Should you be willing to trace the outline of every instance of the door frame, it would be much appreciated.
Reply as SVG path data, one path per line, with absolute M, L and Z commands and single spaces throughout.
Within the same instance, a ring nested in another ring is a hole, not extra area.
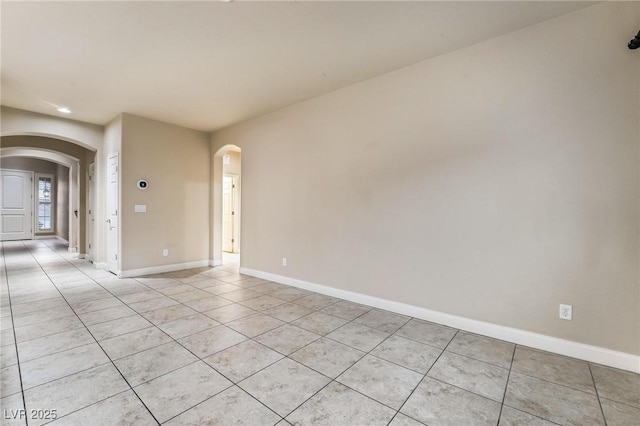
M 94 241 L 95 231 L 94 227 L 95 223 L 95 215 L 96 211 L 95 206 L 96 201 L 95 198 L 95 162 L 91 162 L 87 168 L 87 181 L 88 179 L 87 192 L 86 220 L 87 224 L 86 227 L 87 233 L 86 258 L 93 262 L 94 260 Z
M 34 185 L 34 181 L 35 171 L 29 171 L 13 169 L 1 168 L 0 173 L 3 171 L 16 172 L 25 173 L 30 174 L 31 180 L 31 184 L 27 186 L 30 188 L 31 206 L 31 217 L 29 221 L 30 223 L 30 236 L 28 240 L 34 240 L 34 228 L 35 214 L 34 216 L 35 208 Z M 18 240 L 5 240 L 0 233 L 0 241 L 20 241 Z
M 227 173 L 223 173 L 223 187 L 224 185 L 224 178 L 232 178 L 232 205 L 231 207 L 233 212 L 232 231 L 232 249 L 231 253 L 240 253 L 240 179 L 240 175 Z M 223 207 L 223 216 L 224 214 L 224 205 Z M 224 186 L 223 191 L 224 193 Z M 224 247 L 224 240 L 223 245 Z
M 115 152 L 108 155 L 107 160 L 106 182 L 107 186 L 106 213 L 106 258 L 107 270 L 117 275 L 120 275 L 120 268 L 121 260 L 119 255 L 120 253 L 121 230 L 120 209 L 120 194 L 121 190 L 120 185 L 121 181 L 120 176 L 121 169 L 120 164 L 119 152 Z M 116 158 L 116 169 L 117 175 L 115 200 L 116 206 L 117 228 L 114 237 L 115 241 L 111 242 L 109 237 L 110 229 L 109 229 L 111 218 L 110 220 L 109 204 L 111 187 L 110 180 L 110 163 L 113 158 Z M 112 262 L 110 254 L 115 253 L 115 265 L 112 269 Z
M 48 173 L 34 172 L 33 183 L 33 202 L 34 206 L 33 211 L 33 229 L 34 239 L 37 236 L 44 235 L 49 236 L 58 232 L 56 220 L 57 218 L 57 175 L 54 173 Z M 52 194 L 51 203 L 51 229 L 49 230 L 40 232 L 38 227 L 39 219 L 39 181 L 40 177 L 51 177 L 51 190 Z

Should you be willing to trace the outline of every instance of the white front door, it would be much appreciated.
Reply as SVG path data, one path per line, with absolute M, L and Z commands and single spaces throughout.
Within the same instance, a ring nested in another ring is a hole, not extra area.
M 2 188 L 1 203 L 1 223 L 0 228 L 1 238 L 3 241 L 33 239 L 33 172 L 7 170 L 3 169 L 1 175 L 1 182 L 0 187 Z
M 107 267 L 109 271 L 117 274 L 118 270 L 119 220 L 119 205 L 118 189 L 119 185 L 118 162 L 118 154 L 116 153 L 109 156 L 108 161 L 108 177 L 107 200 Z

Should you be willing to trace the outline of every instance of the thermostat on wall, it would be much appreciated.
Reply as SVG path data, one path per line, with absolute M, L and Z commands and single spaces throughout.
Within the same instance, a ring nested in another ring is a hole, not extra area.
M 139 180 L 137 183 L 137 185 L 138 189 L 143 190 L 147 189 L 148 185 L 148 184 L 147 180 Z

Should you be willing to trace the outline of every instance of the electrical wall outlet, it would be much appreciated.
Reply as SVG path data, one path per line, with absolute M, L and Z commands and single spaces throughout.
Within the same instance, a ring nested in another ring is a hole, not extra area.
M 163 248 L 163 256 L 166 257 L 169 255 L 169 250 L 165 248 L 164 250 Z
M 287 266 L 287 258 L 282 258 L 282 266 Z
M 559 311 L 559 317 L 562 319 L 568 320 L 572 320 L 572 305 L 560 304 Z

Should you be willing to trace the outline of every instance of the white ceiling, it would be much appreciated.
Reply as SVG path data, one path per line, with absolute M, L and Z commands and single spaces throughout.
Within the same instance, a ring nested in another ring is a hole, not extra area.
M 200 130 L 210 131 L 371 78 L 378 75 L 585 7 L 592 3 L 568 1 L 496 2 L 216 2 L 1 2 L 2 105 L 56 115 L 55 104 L 72 109 L 68 118 L 105 125 L 123 111 Z

